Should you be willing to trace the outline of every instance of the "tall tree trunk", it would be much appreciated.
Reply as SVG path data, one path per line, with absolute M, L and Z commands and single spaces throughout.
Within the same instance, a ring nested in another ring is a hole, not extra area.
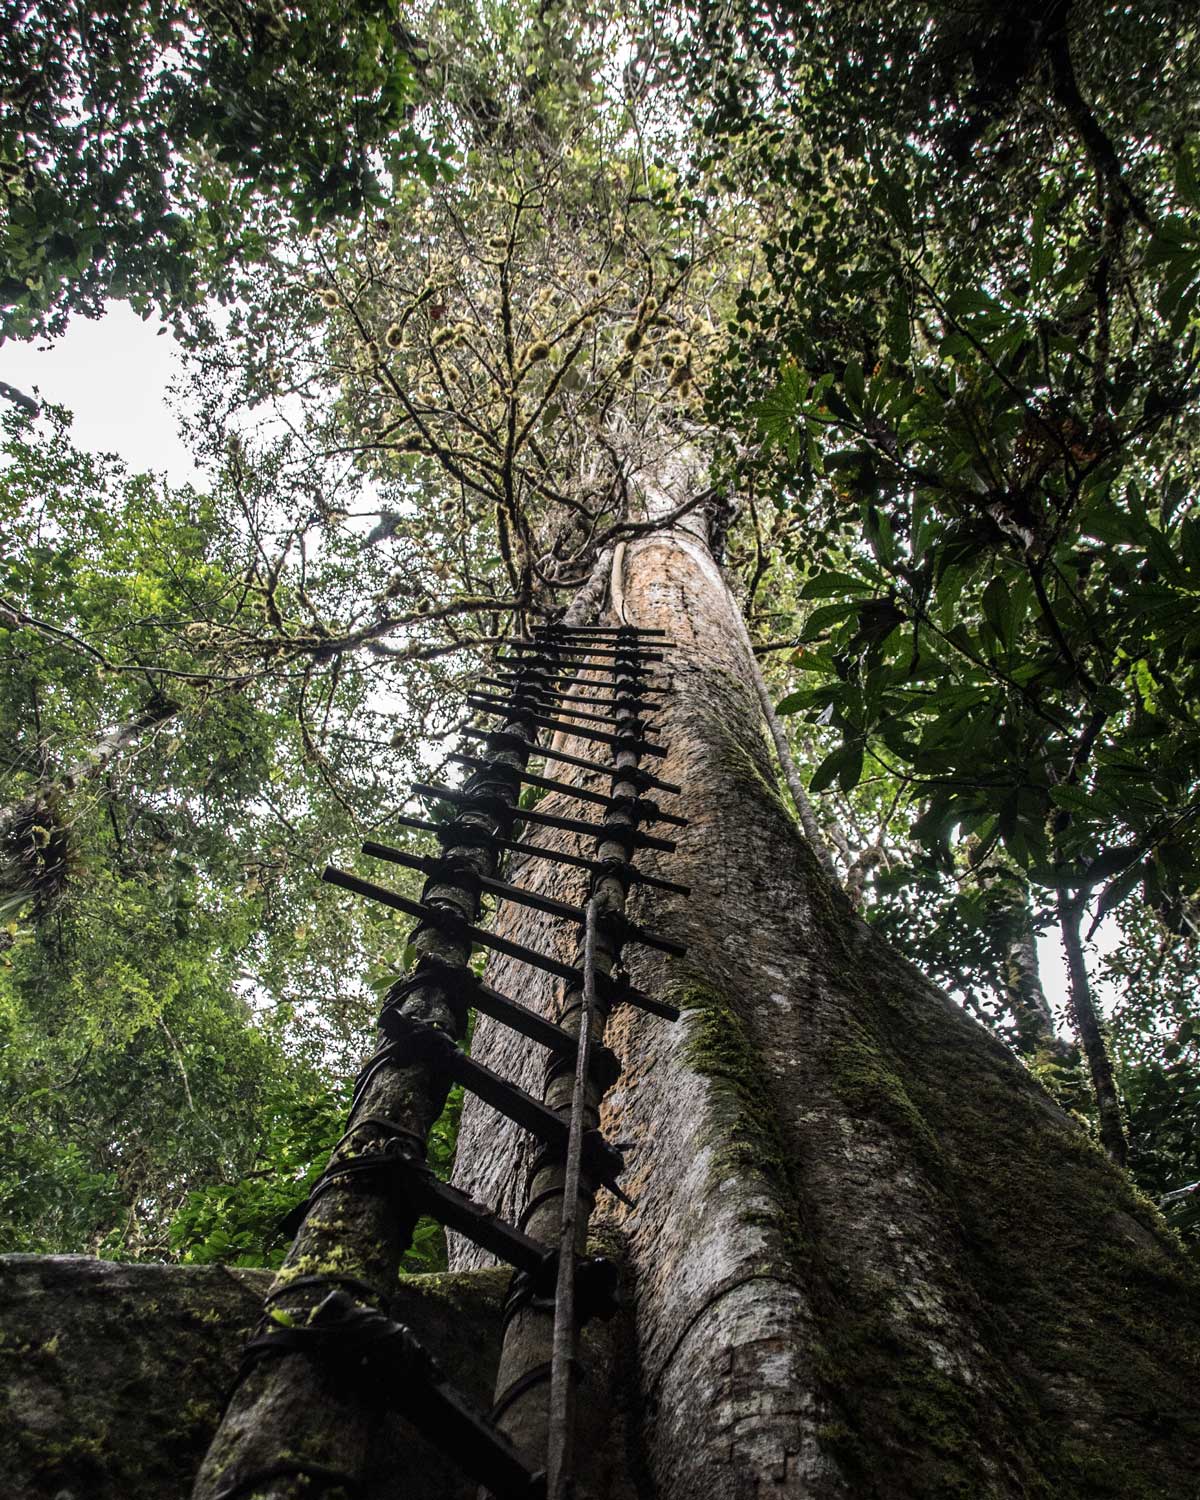
M 158 699 L 133 718 L 104 733 L 83 757 L 49 778 L 39 790 L 6 807 L 0 808 L 0 837 L 17 824 L 48 794 L 65 795 L 105 772 L 115 758 L 135 745 L 146 731 L 166 723 L 181 711 L 180 704 L 166 699 Z
M 1004 933 L 1004 1000 L 1015 1026 L 1015 1046 L 1026 1060 L 1069 1063 L 1073 1049 L 1057 1035 L 1055 1018 L 1041 981 L 1035 928 L 1027 883 L 1014 870 L 999 863 L 987 861 L 973 866 L 980 887 L 999 896 L 999 917 Z
M 608 1138 L 628 1143 L 630 1210 L 602 1197 L 599 1213 L 622 1247 L 635 1334 L 632 1467 L 641 1493 L 659 1500 L 738 1500 L 742 1497 L 1023 1497 L 1192 1497 L 1200 1460 L 1197 1308 L 1185 1259 L 1153 1211 L 1003 1046 L 873 934 L 824 875 L 777 793 L 747 649 L 727 587 L 702 538 L 678 529 L 630 541 L 624 554 L 623 603 L 630 624 L 667 629 L 677 645 L 668 669 L 673 688 L 655 737 L 671 747 L 661 774 L 685 788 L 678 810 L 691 819 L 676 854 L 660 856 L 659 872 L 692 888 L 688 899 L 635 892 L 630 915 L 690 945 L 682 961 L 626 950 L 635 982 L 685 1007 L 675 1025 L 626 1008 L 615 1012 L 607 1033 L 625 1068 L 604 1109 Z M 511 1218 L 520 1214 L 531 1152 L 522 1133 L 469 1102 L 459 1139 L 458 1181 Z M 541 1063 L 509 1032 L 480 1020 L 474 1055 L 535 1092 Z M 551 1013 L 554 983 L 509 959 L 493 963 L 488 981 Z M 559 936 L 535 911 L 504 905 L 498 925 L 511 938 L 551 951 Z M 579 900 L 577 884 L 562 867 L 538 860 L 514 876 L 535 888 Z M 487 1259 L 455 1240 L 454 1262 L 465 1267 Z
M 1094 1005 L 1080 931 L 1080 926 L 1086 903 L 1084 897 L 1072 896 L 1065 890 L 1059 890 L 1058 901 L 1061 932 L 1067 966 L 1070 1000 L 1076 1028 L 1087 1060 L 1095 1098 L 1100 1138 L 1113 1161 L 1122 1166 L 1126 1163 L 1128 1152 L 1120 1102 L 1106 1040 Z
M 1041 982 L 1035 933 L 1026 898 L 1020 898 L 1014 914 L 1014 927 L 1006 943 L 1005 987 L 1007 1003 L 1015 1020 L 1019 1047 L 1023 1054 L 1030 1057 L 1046 1055 L 1065 1059 L 1070 1050 L 1057 1035 L 1053 1013 Z

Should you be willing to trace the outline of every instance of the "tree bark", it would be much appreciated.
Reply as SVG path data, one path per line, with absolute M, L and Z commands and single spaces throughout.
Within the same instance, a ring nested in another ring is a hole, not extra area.
M 1007 1004 L 1015 1020 L 1018 1046 L 1024 1056 L 1031 1058 L 1048 1057 L 1065 1062 L 1072 1051 L 1057 1035 L 1053 1013 L 1041 982 L 1035 934 L 1027 903 L 1023 901 L 1016 915 L 1017 924 L 1006 945 L 1005 987 Z
M 992 860 L 972 865 L 980 887 L 998 896 L 999 916 L 1005 936 L 1004 999 L 1015 1026 L 1015 1047 L 1028 1062 L 1049 1061 L 1067 1065 L 1073 1049 L 1058 1036 L 1053 1012 L 1041 982 L 1036 936 L 1027 883 L 1011 869 Z
M 0 1255 L 0 1493 L 8 1500 L 180 1500 L 211 1438 L 236 1373 L 245 1334 L 254 1328 L 272 1272 L 213 1265 L 116 1264 L 81 1255 Z M 498 1354 L 502 1272 L 407 1277 L 396 1287 L 391 1312 L 412 1329 L 469 1398 L 486 1407 L 491 1369 Z M 373 1498 L 394 1495 L 397 1471 L 409 1475 L 406 1500 L 475 1500 L 477 1487 L 404 1420 L 382 1406 L 377 1412 L 362 1492 Z
M 1080 933 L 1084 902 L 1078 897 L 1073 898 L 1064 890 L 1059 890 L 1058 905 L 1062 940 L 1067 963 L 1070 1000 L 1077 1033 L 1087 1060 L 1094 1093 L 1101 1141 L 1113 1161 L 1122 1167 L 1126 1164 L 1128 1149 L 1120 1103 L 1106 1041 L 1094 1005 Z
M 686 1010 L 674 1025 L 623 1007 L 607 1032 L 625 1070 L 604 1104 L 608 1138 L 628 1143 L 630 1210 L 602 1196 L 598 1213 L 623 1255 L 635 1330 L 627 1467 L 639 1493 L 660 1500 L 869 1497 L 1192 1497 L 1200 1459 L 1197 1305 L 1187 1262 L 1153 1210 L 999 1042 L 874 935 L 825 876 L 776 791 L 747 648 L 728 589 L 702 538 L 676 529 L 627 543 L 622 596 L 628 622 L 671 632 L 673 689 L 655 737 L 671 749 L 659 773 L 685 788 L 677 809 L 691 820 L 674 855 L 642 856 L 647 867 L 691 886 L 690 898 L 634 892 L 631 916 L 690 945 L 682 961 L 627 950 L 633 980 Z M 532 1151 L 521 1132 L 468 1101 L 459 1142 L 458 1182 L 511 1218 L 520 1215 Z M 511 1034 L 480 1019 L 473 1054 L 529 1089 L 539 1089 L 541 1062 Z M 509 959 L 491 964 L 489 983 L 552 1015 L 554 982 Z M 572 938 L 532 911 L 504 905 L 497 926 L 509 936 L 547 951 Z M 515 878 L 561 898 L 579 900 L 579 883 L 563 867 L 533 860 Z M 487 1259 L 455 1239 L 452 1263 L 468 1267 Z

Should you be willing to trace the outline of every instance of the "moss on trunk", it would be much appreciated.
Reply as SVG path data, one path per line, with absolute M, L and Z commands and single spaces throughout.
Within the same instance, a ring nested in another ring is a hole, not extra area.
M 102 1262 L 84 1256 L 0 1256 L 0 1388 L 4 1392 L 0 1420 L 0 1492 L 25 1500 L 177 1500 L 188 1492 L 234 1379 L 243 1340 L 258 1318 L 270 1271 Z M 499 1349 L 499 1305 L 505 1274 L 485 1271 L 405 1279 L 397 1288 L 395 1315 L 410 1326 L 464 1391 L 486 1408 Z M 407 1473 L 406 1500 L 474 1500 L 477 1487 L 414 1434 L 401 1419 L 381 1413 L 364 1495 L 369 1500 L 395 1496 L 395 1474 Z
M 630 1143 L 632 1211 L 606 1201 L 601 1210 L 626 1248 L 640 1390 L 638 1448 L 655 1500 L 733 1500 L 770 1493 L 814 1500 L 1015 1500 L 1194 1499 L 1200 1463 L 1200 1313 L 1187 1261 L 1153 1209 L 1005 1047 L 876 937 L 824 875 L 779 798 L 740 637 L 721 578 L 694 538 L 651 537 L 630 545 L 625 594 L 631 621 L 669 629 L 677 644 L 659 736 L 672 750 L 660 773 L 683 786 L 688 827 L 660 873 L 693 887 L 689 899 L 638 893 L 634 917 L 689 944 L 685 961 L 631 954 L 634 981 L 682 1003 L 686 1015 L 675 1026 L 623 1008 L 610 1029 L 625 1070 L 605 1109 L 608 1135 Z M 462 1181 L 487 1201 L 519 1204 L 523 1171 L 515 1134 L 494 1131 L 484 1111 L 467 1106 L 459 1161 Z M 490 1065 L 519 1078 L 530 1068 L 528 1049 L 481 1025 L 474 1048 Z M 551 987 L 505 968 L 501 987 L 548 1009 Z M 570 900 L 569 880 L 539 865 L 524 877 Z M 548 946 L 536 916 L 514 915 L 521 941 Z

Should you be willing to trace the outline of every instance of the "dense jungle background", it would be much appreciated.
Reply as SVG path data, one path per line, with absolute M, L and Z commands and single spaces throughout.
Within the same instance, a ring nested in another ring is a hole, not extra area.
M 0 384 L 0 1249 L 274 1265 L 277 1221 L 303 1195 L 336 1138 L 380 998 L 405 961 L 406 923 L 319 886 L 327 858 L 353 868 L 364 836 L 397 841 L 411 780 L 447 772 L 465 692 L 496 643 L 556 613 L 638 522 L 629 513 L 631 434 L 667 430 L 706 456 L 734 583 L 794 769 L 780 784 L 853 903 L 1022 1057 L 1195 1246 L 1200 1243 L 1200 722 L 1200 313 L 1200 41 L 1192 5 L 863 3 L 577 6 L 533 2 L 129 4 L 17 4 L 0 46 L 0 299 L 4 342 L 49 341 L 116 301 L 165 324 L 181 349 L 176 410 L 207 481 L 181 489 L 72 442 L 70 414 L 31 392 Z M 1070 994 L 1056 1004 L 1039 983 L 1037 938 L 1063 944 Z M 409 1255 L 413 1270 L 442 1264 L 442 1234 L 430 1223 Z M 448 1170 L 457 1128 L 453 1103 L 438 1131 L 437 1162 Z

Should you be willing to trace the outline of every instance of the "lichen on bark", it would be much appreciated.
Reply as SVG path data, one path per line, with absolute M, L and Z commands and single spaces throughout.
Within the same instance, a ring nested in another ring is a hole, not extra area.
M 244 1336 L 257 1320 L 271 1272 L 218 1267 L 106 1263 L 87 1256 L 0 1256 L 0 1493 L 24 1500 L 176 1500 L 186 1494 L 233 1384 Z M 396 1287 L 395 1314 L 415 1331 L 462 1390 L 486 1409 L 499 1346 L 499 1306 L 505 1279 L 503 1272 L 409 1277 Z M 394 1495 L 395 1475 L 406 1471 L 406 1500 L 474 1500 L 477 1488 L 381 1402 L 375 1418 L 371 1461 L 363 1489 L 368 1500 Z

